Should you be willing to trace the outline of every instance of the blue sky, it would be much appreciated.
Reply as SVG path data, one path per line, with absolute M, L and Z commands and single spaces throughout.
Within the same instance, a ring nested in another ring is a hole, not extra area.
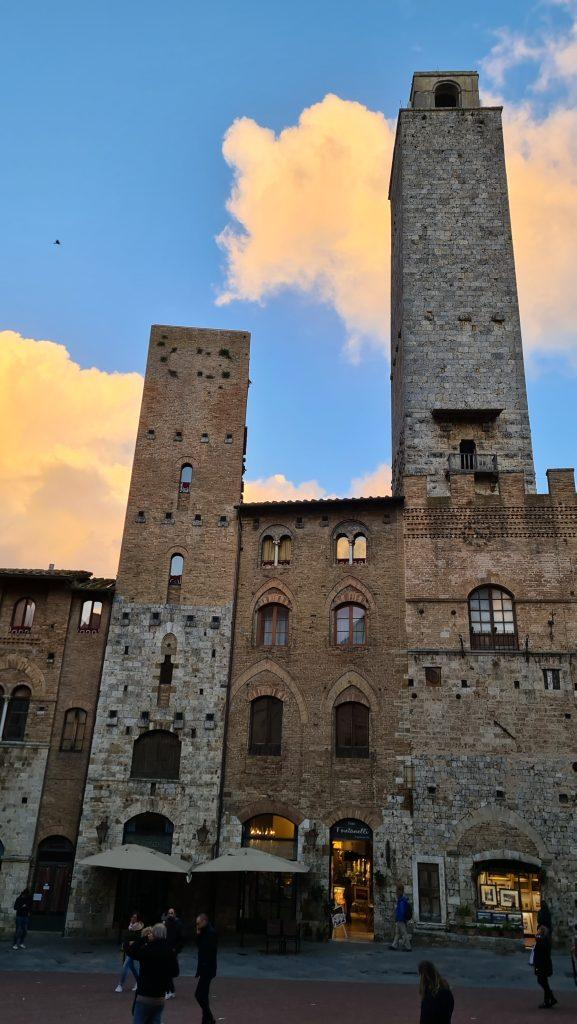
M 64 344 L 76 362 L 108 371 L 143 371 L 150 323 L 168 323 L 244 329 L 252 332 L 248 478 L 282 473 L 295 482 L 316 478 L 328 492 L 346 493 L 351 480 L 390 460 L 388 363 L 383 349 L 365 344 L 359 362 L 353 364 L 343 350 L 347 330 L 333 307 L 298 289 L 286 290 L 261 302 L 236 301 L 216 308 L 215 299 L 226 278 L 225 255 L 214 240 L 231 219 L 225 208 L 233 176 L 221 153 L 223 137 L 235 118 L 248 117 L 276 132 L 297 123 L 301 112 L 331 92 L 393 118 L 408 94 L 413 70 L 435 67 L 477 68 L 495 44 L 501 27 L 528 38 L 570 32 L 570 4 L 484 1 L 467 4 L 461 14 L 454 6 L 407 0 L 340 2 L 185 2 L 178 0 L 83 4 L 33 1 L 3 9 L 1 39 L 1 133 L 4 155 L 0 169 L 0 328 Z M 533 359 L 528 381 L 537 466 L 542 488 L 545 467 L 574 464 L 575 428 L 575 375 L 565 357 L 554 352 Z M 519 104 L 529 96 L 536 117 L 545 117 L 560 100 L 563 83 L 534 93 L 535 64 L 512 65 L 500 90 L 508 103 Z

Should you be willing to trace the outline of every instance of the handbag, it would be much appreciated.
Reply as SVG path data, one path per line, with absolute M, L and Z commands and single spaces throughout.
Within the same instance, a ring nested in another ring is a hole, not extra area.
M 533 946 L 530 952 L 529 959 L 529 964 L 530 966 L 534 966 L 535 951 L 536 946 Z

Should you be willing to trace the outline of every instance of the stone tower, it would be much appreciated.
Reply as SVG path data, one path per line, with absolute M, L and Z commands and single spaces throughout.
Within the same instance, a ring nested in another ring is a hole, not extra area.
M 415 73 L 408 109 L 400 110 L 391 176 L 392 240 L 391 355 L 393 442 L 393 494 L 403 494 L 405 476 L 426 476 L 429 496 L 449 494 L 451 474 L 474 473 L 476 490 L 481 493 L 499 490 L 499 473 L 523 470 L 526 491 L 534 491 L 534 472 L 525 383 L 500 107 L 480 107 L 476 72 Z
M 249 334 L 237 332 L 157 326 L 152 330 L 119 570 L 103 673 L 67 926 L 70 932 L 84 926 L 101 933 L 112 927 L 115 897 L 112 873 L 78 867 L 79 859 L 125 842 L 139 842 L 190 860 L 207 859 L 217 837 L 225 717 L 238 554 L 238 523 L 236 507 L 241 500 L 248 377 Z M 144 911 L 149 894 L 133 889 L 124 895 Z M 144 884 L 143 872 L 132 872 L 134 885 Z M 164 899 L 158 895 L 151 913 L 158 913 Z

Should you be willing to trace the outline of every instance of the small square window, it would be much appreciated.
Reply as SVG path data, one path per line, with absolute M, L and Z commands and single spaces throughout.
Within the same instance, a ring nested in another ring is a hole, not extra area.
M 211 623 L 211 628 L 214 629 L 218 629 L 220 626 L 221 620 L 220 616 L 212 616 Z
M 128 622 L 130 619 L 130 613 L 126 611 L 122 613 L 122 621 L 124 622 Z
M 233 440 L 233 436 L 232 433 L 227 433 L 225 439 L 225 443 L 228 444 L 232 444 Z
M 200 439 L 202 443 L 208 443 L 209 441 L 209 437 L 208 433 L 202 433 Z
M 156 611 L 151 613 L 150 620 L 151 624 L 156 624 L 160 622 L 160 612 Z
M 165 363 L 168 361 L 168 357 L 165 355 L 164 355 L 160 357 L 160 361 L 161 363 Z
M 414 687 L 414 679 L 409 677 L 407 686 L 410 688 Z
M 129 651 L 129 647 L 130 646 L 126 645 L 124 647 L 124 655 L 128 655 Z
M 182 441 L 183 437 L 182 431 L 178 430 L 175 433 L 175 438 L 174 436 L 175 441 Z
M 547 690 L 560 690 L 560 669 L 543 669 L 544 687 Z
M 468 682 L 466 679 L 462 679 L 461 682 L 461 687 L 464 688 L 468 688 Z
M 149 711 L 142 711 L 141 714 L 141 720 L 144 722 L 149 722 L 150 716 L 150 715 Z
M 146 518 L 144 510 L 141 510 L 137 512 L 136 521 L 142 523 L 146 521 Z
M 425 668 L 425 684 L 431 686 L 441 686 L 441 668 L 436 666 L 434 667 L 430 666 Z
M 117 710 L 109 710 L 108 715 L 109 719 L 113 719 L 117 717 Z
M 224 527 L 228 526 L 228 517 L 225 515 L 221 515 L 219 518 L 219 526 Z
M 195 624 L 195 616 L 192 614 L 187 614 L 186 617 L 185 623 L 186 627 L 193 627 Z
M 168 522 L 172 522 L 173 520 L 173 513 L 171 512 L 165 512 L 165 521 Z
M 520 689 L 520 682 L 519 680 L 515 680 L 514 683 L 514 688 L 516 689 Z
M 150 427 L 147 431 L 147 436 L 150 440 L 155 438 L 155 429 Z
M 201 514 L 196 514 L 194 515 L 193 524 L 198 526 L 202 524 L 202 518 Z
M 203 378 L 203 372 L 204 371 L 201 370 L 197 371 L 197 377 L 201 378 L 202 376 Z
M 322 515 L 321 520 L 321 525 L 324 526 L 328 525 L 329 520 L 328 515 Z
M 297 516 L 296 519 L 296 527 L 299 528 L 303 528 L 304 524 L 302 516 Z

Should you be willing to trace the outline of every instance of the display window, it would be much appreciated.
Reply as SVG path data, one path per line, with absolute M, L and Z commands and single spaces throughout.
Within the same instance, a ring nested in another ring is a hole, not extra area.
M 525 938 L 535 937 L 537 926 L 537 915 L 541 905 L 541 884 L 538 872 L 533 868 L 509 862 L 490 862 L 479 867 L 477 874 L 477 920 L 489 923 L 522 923 Z

